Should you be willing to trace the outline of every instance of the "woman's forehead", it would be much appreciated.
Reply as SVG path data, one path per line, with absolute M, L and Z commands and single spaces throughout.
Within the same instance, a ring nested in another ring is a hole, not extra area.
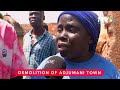
M 72 15 L 68 14 L 65 14 L 61 15 L 59 20 L 58 23 L 62 21 L 62 22 L 65 21 L 76 21 L 80 23 L 80 21 L 78 21 L 76 17 Z
M 74 19 L 74 17 L 72 15 L 68 14 L 64 14 L 60 16 L 60 19 Z

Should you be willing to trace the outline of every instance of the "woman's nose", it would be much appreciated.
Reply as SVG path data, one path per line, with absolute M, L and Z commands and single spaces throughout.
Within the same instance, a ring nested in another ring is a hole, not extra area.
M 67 35 L 67 31 L 65 30 L 63 30 L 60 35 L 62 37 L 66 37 Z
M 62 34 L 59 35 L 59 39 L 62 41 L 66 41 L 68 37 L 67 33 L 68 32 L 64 31 L 60 33 Z

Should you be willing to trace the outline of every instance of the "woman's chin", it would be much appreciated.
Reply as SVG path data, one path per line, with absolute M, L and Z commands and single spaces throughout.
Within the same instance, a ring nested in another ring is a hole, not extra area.
M 58 49 L 62 57 L 67 57 L 68 55 L 68 51 L 64 49 Z
M 67 53 L 68 49 L 66 48 L 58 48 L 58 51 L 62 53 L 66 53 L 65 52 Z

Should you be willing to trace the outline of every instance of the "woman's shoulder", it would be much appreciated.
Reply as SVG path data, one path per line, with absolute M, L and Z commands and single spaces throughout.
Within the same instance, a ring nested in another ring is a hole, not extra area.
M 99 55 L 98 54 L 99 60 L 99 65 L 107 69 L 108 70 L 113 70 L 111 71 L 116 70 L 117 70 L 117 68 L 113 62 L 109 60 L 108 60 L 103 57 Z

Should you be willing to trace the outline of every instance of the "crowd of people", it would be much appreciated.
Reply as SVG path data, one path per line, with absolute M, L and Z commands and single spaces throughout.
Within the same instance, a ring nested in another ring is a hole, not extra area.
M 36 70 L 43 69 L 46 65 L 47 61 L 53 56 L 57 56 L 61 57 L 65 61 L 66 67 L 66 69 L 100 69 L 104 70 L 104 75 L 102 76 L 63 76 L 62 79 L 120 79 L 120 74 L 118 70 L 113 63 L 112 63 L 96 53 L 96 46 L 98 42 L 100 31 L 100 26 L 98 15 L 91 11 L 63 11 L 59 16 L 57 22 L 57 30 L 58 28 L 57 34 L 55 40 L 52 34 L 48 31 L 48 27 L 47 26 L 44 22 L 45 18 L 44 11 L 29 11 L 29 21 L 32 28 L 29 32 L 24 35 L 23 42 L 23 47 L 20 46 L 14 26 L 3 20 L 0 20 L 0 70 L 0 78 L 3 79 L 12 79 L 16 78 L 25 79 L 48 79 L 44 76 L 28 76 L 24 78 L 21 76 L 16 76 L 16 75 L 15 71 L 20 69 L 25 70 L 31 69 Z

